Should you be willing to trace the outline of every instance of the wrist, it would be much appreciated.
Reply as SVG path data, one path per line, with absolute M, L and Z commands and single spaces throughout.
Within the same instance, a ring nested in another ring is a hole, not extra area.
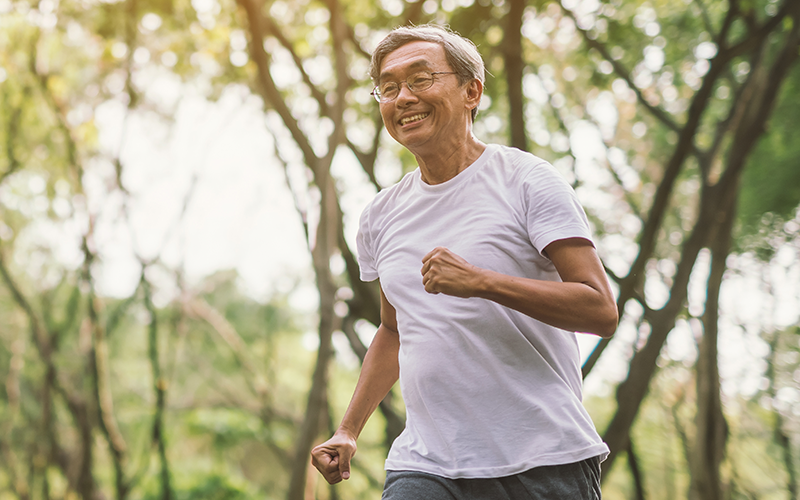
M 494 294 L 493 287 L 492 271 L 475 266 L 475 277 L 472 296 L 480 298 L 488 299 Z
M 356 441 L 358 437 L 358 433 L 352 428 L 343 423 L 339 427 L 334 433 L 334 437 L 335 436 L 341 437 L 349 440 Z

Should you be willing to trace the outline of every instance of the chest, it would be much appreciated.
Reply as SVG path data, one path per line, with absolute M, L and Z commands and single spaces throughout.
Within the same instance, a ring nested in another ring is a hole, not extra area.
M 408 199 L 383 215 L 375 241 L 376 262 L 382 285 L 388 296 L 414 292 L 423 293 L 420 273 L 424 256 L 436 247 L 446 247 L 474 265 L 513 276 L 534 277 L 540 268 L 552 265 L 532 246 L 527 232 L 524 212 L 510 193 L 487 190 L 481 191 L 466 191 L 437 198 Z

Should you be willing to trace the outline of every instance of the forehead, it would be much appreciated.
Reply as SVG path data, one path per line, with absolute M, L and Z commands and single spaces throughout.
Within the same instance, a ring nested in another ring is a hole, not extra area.
M 415 41 L 404 45 L 386 55 L 381 63 L 380 75 L 380 79 L 406 73 L 410 71 L 426 69 L 435 71 L 450 70 L 449 64 L 447 62 L 444 49 L 440 44 L 436 43 L 421 41 Z

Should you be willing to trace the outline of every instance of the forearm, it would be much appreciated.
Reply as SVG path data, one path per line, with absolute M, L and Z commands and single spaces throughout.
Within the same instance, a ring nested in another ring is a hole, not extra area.
M 617 325 L 617 313 L 615 305 L 602 290 L 595 289 L 591 284 L 574 282 L 551 282 L 510 276 L 483 269 L 478 272 L 474 296 L 487 299 L 520 312 L 542 322 L 565 330 L 592 333 L 605 337 L 613 335 Z
M 355 439 L 359 436 L 368 419 L 398 379 L 399 375 L 399 366 L 398 362 L 399 342 L 398 334 L 382 324 L 378 329 L 365 357 L 356 387 L 350 403 L 337 432 L 344 432 Z
M 614 334 L 618 319 L 616 304 L 602 265 L 591 243 L 583 239 L 566 239 L 551 243 L 545 250 L 561 277 L 562 281 L 548 281 L 506 275 L 473 265 L 444 247 L 437 247 L 423 258 L 422 276 L 425 289 L 430 293 L 443 293 L 459 297 L 478 297 L 490 300 L 515 310 L 547 324 L 570 331 L 593 333 L 608 338 Z

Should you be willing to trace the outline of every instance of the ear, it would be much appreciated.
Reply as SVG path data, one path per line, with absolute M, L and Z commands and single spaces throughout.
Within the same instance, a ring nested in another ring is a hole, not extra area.
M 473 109 L 479 106 L 480 102 L 483 92 L 483 84 L 477 79 L 473 79 L 465 85 L 466 93 L 466 100 L 465 105 L 467 109 L 471 111 Z

